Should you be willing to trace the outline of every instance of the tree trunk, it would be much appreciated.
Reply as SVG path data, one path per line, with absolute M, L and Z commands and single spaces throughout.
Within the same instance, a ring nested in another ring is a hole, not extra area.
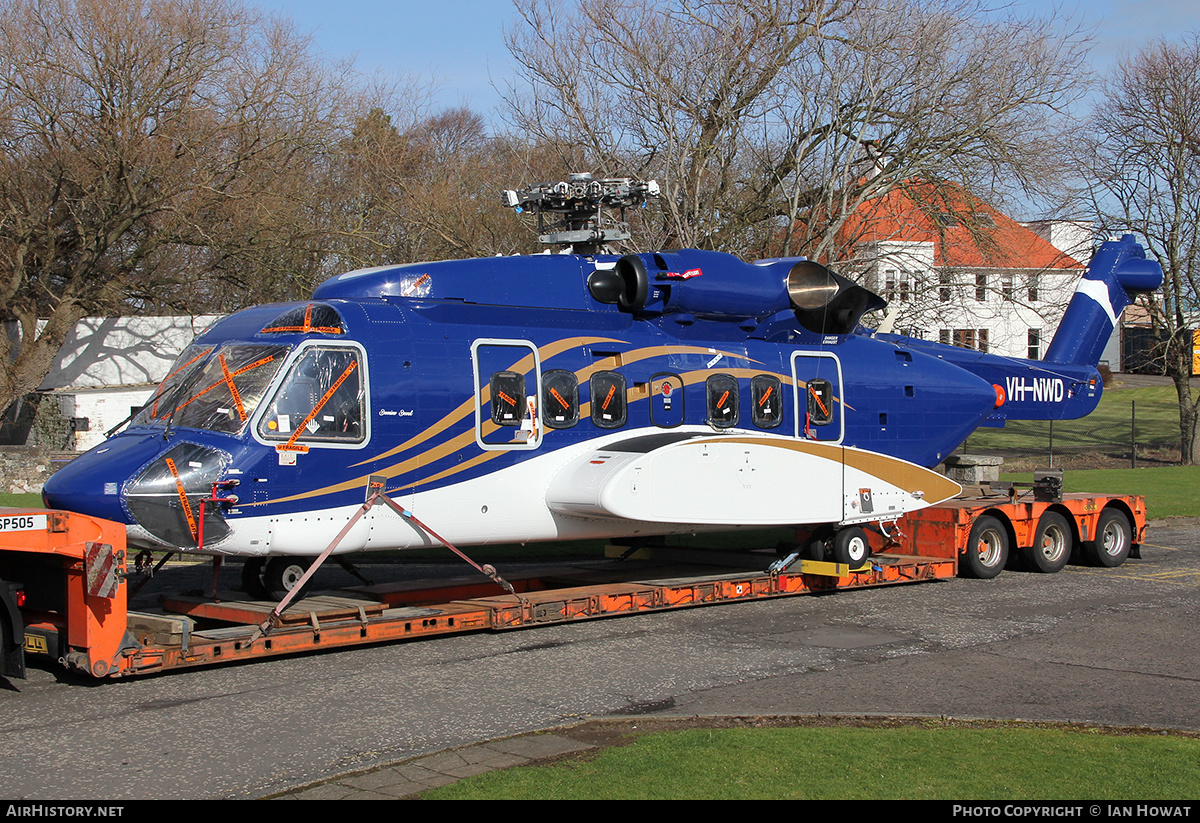
M 1175 387 L 1179 409 L 1180 443 L 1180 462 L 1184 465 L 1192 465 L 1196 463 L 1197 453 L 1197 404 L 1191 394 L 1190 384 L 1191 372 L 1191 347 L 1180 344 L 1178 334 L 1170 346 L 1167 358 L 1167 373 L 1171 378 Z

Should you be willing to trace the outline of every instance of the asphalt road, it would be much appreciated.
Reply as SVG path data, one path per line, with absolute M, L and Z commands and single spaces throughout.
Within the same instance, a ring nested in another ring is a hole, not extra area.
M 498 633 L 442 638 L 97 684 L 64 678 L 55 668 L 34 668 L 27 679 L 0 688 L 0 770 L 8 799 L 89 800 L 255 798 L 343 774 L 468 744 L 602 717 L 824 714 L 886 714 L 1051 720 L 1200 730 L 1200 525 L 1155 523 L 1139 558 L 1115 570 L 1071 566 L 1055 576 L 1008 572 L 991 581 L 958 580 L 736 604 Z

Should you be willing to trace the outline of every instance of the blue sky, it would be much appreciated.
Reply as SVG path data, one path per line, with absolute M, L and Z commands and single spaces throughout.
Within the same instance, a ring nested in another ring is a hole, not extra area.
M 431 3 L 400 0 L 249 0 L 252 4 L 290 17 L 301 31 L 311 33 L 318 48 L 332 58 L 354 58 L 358 70 L 438 77 L 441 85 L 437 101 L 442 107 L 465 104 L 486 115 L 499 100 L 492 84 L 501 85 L 512 72 L 502 33 L 517 18 L 510 0 L 435 0 Z M 1069 0 L 1014 0 L 1013 5 L 1020 11 L 1044 12 L 1058 5 L 1064 12 L 1096 27 L 1092 59 L 1102 69 L 1121 55 L 1156 37 L 1173 37 L 1200 30 L 1200 0 L 1096 0 L 1076 4 Z

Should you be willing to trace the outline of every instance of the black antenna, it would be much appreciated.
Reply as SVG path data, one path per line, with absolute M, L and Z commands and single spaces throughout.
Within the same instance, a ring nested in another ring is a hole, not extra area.
M 534 184 L 519 191 L 507 190 L 502 193 L 503 204 L 521 213 L 525 211 L 536 213 L 538 218 L 539 241 L 547 245 L 560 244 L 569 246 L 574 254 L 612 253 L 611 245 L 631 237 L 625 217 L 626 208 L 644 205 L 646 198 L 659 196 L 660 190 L 656 180 L 642 181 L 624 178 L 593 179 L 590 173 L 570 174 L 566 181 Z M 557 221 L 547 227 L 547 214 L 558 215 Z M 619 210 L 616 220 L 605 210 Z

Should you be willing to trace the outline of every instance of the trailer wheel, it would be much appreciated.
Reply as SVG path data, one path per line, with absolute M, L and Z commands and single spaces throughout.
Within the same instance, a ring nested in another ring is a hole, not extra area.
M 983 515 L 976 520 L 971 530 L 960 566 L 960 575 L 979 579 L 992 579 L 1004 569 L 1009 553 L 1009 536 L 1001 521 L 991 515 Z
M 24 621 L 19 609 L 14 593 L 19 587 L 0 578 L 0 676 L 25 679 L 24 636 Z
M 263 581 L 265 558 L 255 557 L 247 559 L 243 564 L 241 575 L 243 589 L 252 599 L 268 599 L 270 595 Z
M 1021 548 L 1025 569 L 1042 573 L 1056 573 L 1065 566 L 1071 555 L 1073 539 L 1069 524 L 1062 515 L 1052 511 L 1046 511 L 1039 520 L 1032 546 Z
M 850 565 L 853 569 L 861 566 L 871 554 L 870 546 L 865 531 L 859 527 L 850 527 L 839 530 L 833 537 L 833 557 L 835 562 Z
M 1104 510 L 1098 519 L 1096 529 L 1096 540 L 1084 544 L 1088 560 L 1095 565 L 1106 567 L 1115 567 L 1121 565 L 1128 557 L 1132 547 L 1132 527 L 1127 516 L 1118 509 L 1110 507 Z
M 267 561 L 263 574 L 263 583 L 270 598 L 281 599 L 297 585 L 311 564 L 308 560 L 302 558 L 283 556 L 272 557 Z

